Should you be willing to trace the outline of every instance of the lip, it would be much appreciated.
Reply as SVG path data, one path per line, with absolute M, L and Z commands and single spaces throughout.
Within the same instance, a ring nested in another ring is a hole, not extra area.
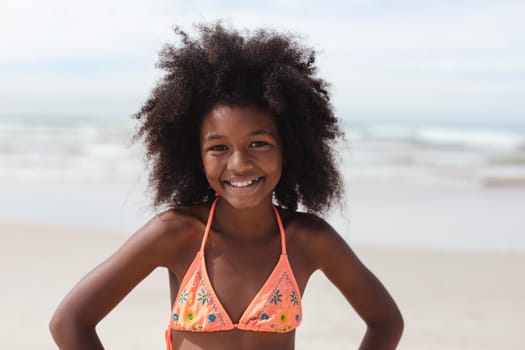
M 263 182 L 265 177 L 261 176 L 257 176 L 259 177 L 251 177 L 235 178 L 231 178 L 228 180 L 223 181 L 224 185 L 228 188 L 228 190 L 240 193 L 250 192 L 254 190 L 260 186 Z M 257 180 L 252 183 L 241 187 L 235 186 L 231 183 L 240 183 L 252 181 L 253 180 Z

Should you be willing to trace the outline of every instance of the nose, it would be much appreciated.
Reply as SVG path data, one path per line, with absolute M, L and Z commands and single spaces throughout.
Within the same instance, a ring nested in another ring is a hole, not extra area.
M 248 152 L 242 150 L 236 150 L 233 152 L 228 160 L 228 170 L 232 173 L 241 175 L 252 169 L 253 165 L 252 160 Z

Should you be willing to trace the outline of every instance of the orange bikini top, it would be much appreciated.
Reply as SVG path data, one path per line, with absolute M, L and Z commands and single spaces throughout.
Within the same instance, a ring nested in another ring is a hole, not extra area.
M 281 241 L 281 255 L 276 265 L 264 284 L 246 309 L 237 323 L 233 323 L 217 296 L 210 281 L 206 268 L 204 250 L 207 238 L 209 234 L 216 205 L 218 198 L 212 204 L 200 249 L 185 275 L 180 286 L 177 296 L 172 309 L 172 315 L 166 335 L 169 350 L 171 343 L 171 330 L 199 332 L 225 331 L 235 329 L 264 332 L 290 332 L 299 326 L 302 317 L 300 292 L 286 254 L 286 246 L 285 233 L 279 213 L 274 206 L 274 210 L 280 231 Z

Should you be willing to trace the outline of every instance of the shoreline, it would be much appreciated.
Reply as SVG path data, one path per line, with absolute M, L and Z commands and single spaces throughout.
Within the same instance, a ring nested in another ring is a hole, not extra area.
M 405 330 L 399 349 L 492 349 L 497 348 L 520 350 L 525 342 L 521 327 L 525 317 L 525 282 L 520 277 L 525 269 L 525 253 L 469 252 L 444 252 L 422 249 L 378 247 L 359 244 L 352 247 L 357 254 L 385 285 L 397 302 L 405 318 Z M 116 231 L 66 228 L 55 225 L 46 225 L 0 222 L 0 268 L 4 282 L 0 297 L 3 314 L 0 325 L 6 331 L 0 342 L 0 347 L 13 350 L 37 347 L 41 349 L 55 349 L 47 325 L 52 313 L 60 301 L 79 279 L 103 260 L 126 240 L 127 236 Z M 169 318 L 169 294 L 165 269 L 157 269 L 130 294 L 96 329 L 107 348 L 126 348 L 143 349 L 164 348 L 163 332 Z M 341 348 L 357 348 L 364 331 L 364 324 L 340 294 L 318 271 L 310 279 L 304 297 L 304 321 L 297 331 L 296 349 Z M 31 338 L 25 335 L 31 330 Z

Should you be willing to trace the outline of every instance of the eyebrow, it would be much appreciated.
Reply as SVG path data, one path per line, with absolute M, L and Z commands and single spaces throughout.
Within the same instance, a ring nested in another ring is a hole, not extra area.
M 264 129 L 258 129 L 249 133 L 248 136 L 267 135 L 271 136 L 272 137 L 276 137 L 273 133 L 268 130 Z M 204 141 L 212 141 L 225 138 L 226 137 L 220 134 L 210 133 L 205 137 Z

